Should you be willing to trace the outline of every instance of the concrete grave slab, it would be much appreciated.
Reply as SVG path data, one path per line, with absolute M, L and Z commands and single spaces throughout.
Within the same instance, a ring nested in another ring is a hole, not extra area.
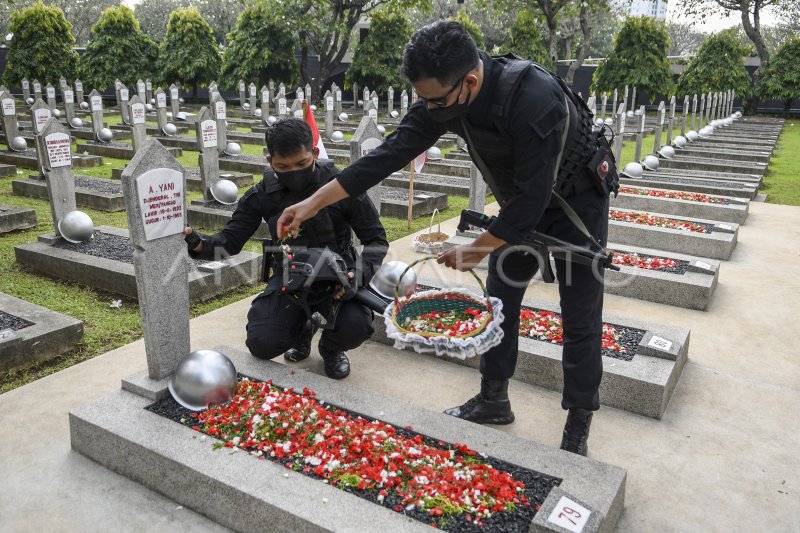
M 600 390 L 600 400 L 603 405 L 658 419 L 664 415 L 670 399 L 687 359 L 690 333 L 688 329 L 650 322 L 636 318 L 604 313 L 603 322 L 623 327 L 635 332 L 640 339 L 630 360 L 625 360 L 602 355 L 604 370 Z M 558 392 L 563 389 L 563 372 L 561 362 L 561 345 L 520 336 L 517 365 L 513 379 Z M 376 331 L 371 340 L 391 345 L 393 341 L 387 337 L 383 316 L 376 316 L 373 325 Z M 522 303 L 524 307 L 559 313 L 559 306 L 555 303 L 525 298 Z M 460 286 L 474 287 L 474 282 L 456 284 L 436 279 L 420 278 L 417 283 L 431 287 Z M 477 369 L 481 358 L 475 357 L 467 360 L 445 358 L 449 362 Z M 420 354 L 424 356 L 437 357 L 433 354 Z
M 0 327 L 0 371 L 6 371 L 32 362 L 43 361 L 55 357 L 71 348 L 84 338 L 83 322 L 73 318 L 0 292 L 0 315 L 4 314 L 6 319 L 11 319 L 13 326 Z M 0 320 L 1 325 L 10 320 Z
M 631 187 L 623 184 L 617 197 L 611 196 L 610 202 L 611 208 L 619 208 L 655 212 L 679 216 L 704 218 L 726 222 L 744 223 L 747 217 L 749 205 L 749 200 L 730 197 L 714 196 L 714 200 L 723 203 L 715 203 L 657 196 L 678 193 L 678 191 L 641 187 Z
M 661 158 L 660 163 L 662 168 L 670 168 L 692 170 L 724 172 L 735 174 L 752 174 L 763 175 L 766 170 L 766 164 L 724 159 L 713 159 L 700 157 L 686 156 L 677 156 L 672 159 L 667 159 Z
M 165 380 L 150 380 L 140 374 L 122 382 L 124 388 L 70 413 L 70 435 L 74 450 L 234 530 L 247 531 L 263 529 L 264 524 L 281 524 L 281 528 L 291 531 L 426 531 L 429 526 L 314 479 L 290 471 L 270 461 L 258 461 L 247 454 L 214 451 L 210 439 L 202 439 L 191 429 L 146 410 L 153 398 L 166 394 Z M 270 361 L 260 361 L 245 353 L 226 347 L 216 347 L 232 360 L 240 373 L 259 380 L 271 379 L 275 385 L 315 390 L 321 400 L 402 427 L 413 424 L 414 431 L 443 441 L 463 443 L 481 452 L 562 480 L 552 498 L 546 499 L 544 508 L 551 509 L 565 496 L 592 509 L 591 522 L 583 531 L 612 531 L 622 510 L 626 477 L 625 470 L 537 444 L 491 428 L 479 426 L 350 386 L 344 387 L 335 382 L 307 372 L 295 373 L 292 369 Z M 557 531 L 543 515 L 538 521 L 540 531 Z
M 408 189 L 380 186 L 380 216 L 400 218 L 407 219 L 408 211 L 408 201 L 409 193 Z M 446 194 L 437 192 L 425 191 L 415 191 L 413 199 L 413 216 L 429 215 L 436 209 L 441 211 L 447 208 L 448 204 L 448 199 Z
M 716 179 L 689 177 L 648 172 L 641 178 L 631 178 L 620 175 L 620 184 L 629 186 L 658 188 L 671 190 L 713 194 L 751 200 L 755 198 L 758 193 L 758 186 L 751 183 L 742 182 L 724 181 Z
M 54 278 L 70 280 L 86 286 L 137 299 L 138 295 L 133 263 L 86 253 L 79 251 L 99 239 L 107 239 L 116 253 L 128 253 L 128 230 L 104 226 L 95 227 L 95 239 L 85 244 L 69 245 L 53 234 L 41 235 L 38 242 L 15 246 L 16 261 L 21 265 Z M 204 301 L 245 284 L 252 285 L 258 283 L 261 277 L 262 255 L 244 251 L 234 256 L 216 261 L 190 261 L 189 292 L 191 301 Z
M 0 204 L 0 234 L 31 228 L 37 225 L 36 213 L 33 209 L 4 205 Z
M 75 183 L 75 197 L 77 205 L 101 211 L 113 212 L 125 210 L 122 192 L 118 181 L 88 176 L 75 175 L 74 179 Z M 47 193 L 46 182 L 31 175 L 27 180 L 12 180 L 12 192 L 18 195 L 44 199 L 48 198 Z
M 132 159 L 135 154 L 133 147 L 129 144 L 116 142 L 103 143 L 94 141 L 90 141 L 78 146 L 77 150 L 81 153 L 85 152 L 92 155 L 109 157 L 128 160 Z M 175 157 L 179 157 L 183 154 L 181 148 L 168 147 L 167 150 Z
M 39 166 L 35 150 L 30 149 L 23 152 L 14 152 L 4 151 L 0 152 L 0 163 L 10 165 L 14 165 L 20 168 L 39 170 Z M 72 153 L 72 166 L 82 168 L 95 167 L 104 165 L 102 157 L 80 153 Z

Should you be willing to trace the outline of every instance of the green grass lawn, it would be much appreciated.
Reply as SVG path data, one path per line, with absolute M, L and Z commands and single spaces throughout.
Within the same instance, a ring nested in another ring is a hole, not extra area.
M 767 202 L 787 205 L 800 206 L 800 160 L 798 156 L 800 152 L 800 120 L 787 120 L 778 141 L 778 145 L 773 153 L 764 182 L 762 190 L 767 196 Z

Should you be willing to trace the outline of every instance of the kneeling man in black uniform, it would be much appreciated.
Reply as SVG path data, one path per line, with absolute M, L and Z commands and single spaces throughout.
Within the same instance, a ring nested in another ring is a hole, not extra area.
M 339 170 L 330 160 L 319 160 L 319 150 L 314 146 L 311 128 L 302 119 L 290 118 L 279 121 L 266 132 L 266 140 L 271 168 L 264 171 L 264 179 L 241 197 L 231 219 L 219 233 L 209 236 L 198 233 L 188 226 L 185 230 L 190 257 L 211 260 L 237 254 L 260 226 L 262 219 L 266 221 L 271 235 L 278 235 L 276 223 L 285 208 L 307 198 L 338 175 Z M 327 248 L 341 255 L 349 269 L 348 276 L 359 286 L 365 285 L 382 263 L 388 249 L 388 242 L 376 208 L 365 194 L 346 198 L 327 207 L 302 224 L 298 235 L 285 243 L 295 252 L 304 248 Z M 248 314 L 246 343 L 253 356 L 270 360 L 282 353 L 288 361 L 297 362 L 309 357 L 312 338 L 317 329 L 308 318 L 306 311 L 283 290 L 283 254 L 277 241 L 265 241 L 265 259 L 270 267 L 265 275 L 267 285 L 264 291 L 256 297 Z M 332 379 L 343 379 L 349 375 L 350 365 L 345 352 L 359 346 L 373 334 L 372 310 L 349 298 L 341 303 L 332 329 L 324 329 L 318 347 L 323 360 L 326 374 Z M 353 246 L 351 236 L 353 231 L 364 247 L 360 257 Z

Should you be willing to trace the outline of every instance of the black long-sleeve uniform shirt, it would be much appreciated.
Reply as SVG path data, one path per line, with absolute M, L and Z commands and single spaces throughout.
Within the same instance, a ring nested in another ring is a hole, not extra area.
M 203 240 L 202 252 L 190 252 L 190 257 L 211 260 L 221 257 L 220 248 L 228 255 L 238 254 L 246 243 L 258 229 L 262 221 L 266 221 L 272 235 L 276 235 L 275 223 L 285 207 L 310 195 L 300 196 L 292 194 L 278 182 L 272 170 L 266 169 L 264 179 L 243 194 L 231 218 L 220 232 L 213 235 L 199 234 Z M 344 199 L 330 206 L 326 210 L 332 223 L 337 244 L 341 247 L 345 243 L 350 243 L 350 230 L 354 232 L 363 246 L 361 254 L 361 265 L 349 265 L 361 271 L 362 277 L 361 282 L 366 283 L 381 265 L 389 247 L 385 231 L 380 221 L 378 212 L 366 194 L 359 194 Z M 319 187 L 337 175 L 340 170 L 330 161 L 319 160 L 314 178 Z
M 555 81 L 547 74 L 535 69 L 529 69 L 522 80 L 513 103 L 510 123 L 506 132 L 513 140 L 514 165 L 513 194 L 508 195 L 498 217 L 489 229 L 492 234 L 512 244 L 523 242 L 523 235 L 534 228 L 549 204 L 566 120 L 564 93 Z M 433 120 L 429 114 L 425 102 L 421 100 L 411 106 L 407 114 L 396 129 L 382 145 L 345 168 L 336 178 L 349 195 L 358 195 L 375 185 L 391 173 L 401 169 L 418 155 L 434 145 L 440 136 L 451 131 L 465 137 L 455 126 L 450 131 L 446 124 Z M 491 109 L 495 88 L 503 67 L 486 53 L 480 52 L 484 68 L 484 80 L 477 97 L 467 108 L 465 119 L 468 125 L 481 129 L 497 131 Z

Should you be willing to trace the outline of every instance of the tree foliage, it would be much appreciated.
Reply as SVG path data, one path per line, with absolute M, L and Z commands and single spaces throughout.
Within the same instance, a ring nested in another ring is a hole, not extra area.
M 532 11 L 526 9 L 519 11 L 513 24 L 510 29 L 510 36 L 502 50 L 505 52 L 512 52 L 520 57 L 533 60 L 551 70 L 555 67 L 551 60 L 544 36 L 542 31 L 540 22 Z
M 157 57 L 158 49 L 156 43 L 142 32 L 132 10 L 124 4 L 106 9 L 92 29 L 92 37 L 80 59 L 79 75 L 85 84 L 101 91 L 112 85 L 115 79 L 119 79 L 130 85 L 140 78 L 150 77 L 155 74 L 154 67 Z
M 234 31 L 228 35 L 229 44 L 223 55 L 222 80 L 223 86 L 232 89 L 236 88 L 240 79 L 248 81 L 257 81 L 259 87 L 271 79 L 292 86 L 298 83 L 299 75 L 299 67 L 295 54 L 295 49 L 298 44 L 298 40 L 285 16 L 281 15 L 276 1 L 262 0 L 246 8 L 241 14 Z
M 478 48 L 482 50 L 485 49 L 485 42 L 482 30 L 478 24 L 473 21 L 464 9 L 460 9 L 453 19 L 463 25 L 470 34 L 475 42 Z
M 245 8 L 245 3 L 240 0 L 193 0 L 190 4 L 196 7 L 206 21 L 208 22 L 212 29 L 217 42 L 221 44 L 228 44 L 227 35 L 234 31 L 239 17 Z
M 219 76 L 221 64 L 220 53 L 211 28 L 195 7 L 176 10 L 170 15 L 164 40 L 160 45 L 158 65 L 162 80 L 166 83 L 178 81 L 185 85 L 193 85 L 196 94 L 197 85 L 208 83 Z
M 362 87 L 368 87 L 373 90 L 382 93 L 391 87 L 397 88 L 406 83 L 401 68 L 403 64 L 403 50 L 413 31 L 406 15 L 400 11 L 391 11 L 383 9 L 373 12 L 370 18 L 370 27 L 366 39 L 356 47 L 352 62 L 345 76 L 345 87 L 352 87 L 354 81 Z
M 750 76 L 744 67 L 743 58 L 749 50 L 739 43 L 730 29 L 713 35 L 704 41 L 695 55 L 681 74 L 678 81 L 678 94 L 698 94 L 707 92 L 724 91 L 734 89 L 739 97 L 746 98 L 750 93 Z
M 60 9 L 38 2 L 31 6 L 12 13 L 9 28 L 14 35 L 9 45 L 6 70 L 2 76 L 5 84 L 19 86 L 22 78 L 37 79 L 44 85 L 50 83 L 57 86 L 61 75 L 70 80 L 76 76 L 78 61 L 78 55 L 74 48 L 74 37 L 71 32 L 72 27 Z
M 181 9 L 191 6 L 189 0 L 143 0 L 135 6 L 135 14 L 140 24 L 141 30 L 150 38 L 159 43 L 163 40 L 166 33 L 166 26 L 172 12 Z
M 628 18 L 614 40 L 614 48 L 610 56 L 598 66 L 594 76 L 593 91 L 611 91 L 622 88 L 626 85 L 637 88 L 651 96 L 651 101 L 659 94 L 665 95 L 670 93 L 674 87 L 670 65 L 667 59 L 667 52 L 669 41 L 664 24 L 647 16 Z
M 769 97 L 784 100 L 784 115 L 788 118 L 789 111 L 792 101 L 800 98 L 800 37 L 796 36 L 787 40 L 778 50 L 765 70 L 759 86 L 759 93 L 764 97 Z

